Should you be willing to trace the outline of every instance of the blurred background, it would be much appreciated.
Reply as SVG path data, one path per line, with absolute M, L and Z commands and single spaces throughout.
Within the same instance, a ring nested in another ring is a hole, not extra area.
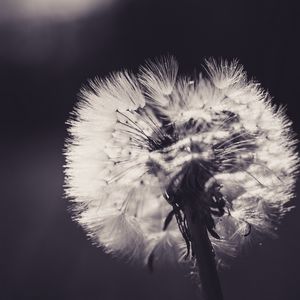
M 128 68 L 134 71 L 146 59 L 169 53 L 175 55 L 179 61 L 182 73 L 194 73 L 200 71 L 205 57 L 238 58 L 250 75 L 258 80 L 274 97 L 275 102 L 287 105 L 289 117 L 293 120 L 295 132 L 300 132 L 299 107 L 299 50 L 298 46 L 299 28 L 296 1 L 266 1 L 136 0 L 0 0 L 0 42 L 1 159 L 0 260 L 0 299 L 103 300 L 129 299 L 133 300 L 198 299 L 197 289 L 187 276 L 187 271 L 179 268 L 160 268 L 151 274 L 145 269 L 130 266 L 104 254 L 87 240 L 83 231 L 71 220 L 67 202 L 63 197 L 63 170 L 64 158 L 62 154 L 66 132 L 65 122 L 76 101 L 76 96 L 81 86 L 96 75 L 103 76 L 114 70 Z M 284 219 L 279 231 L 280 238 L 276 240 L 266 239 L 262 246 L 253 244 L 250 249 L 232 263 L 231 267 L 220 274 L 226 300 L 265 300 L 300 299 L 299 269 L 300 265 L 300 213 L 297 207 Z

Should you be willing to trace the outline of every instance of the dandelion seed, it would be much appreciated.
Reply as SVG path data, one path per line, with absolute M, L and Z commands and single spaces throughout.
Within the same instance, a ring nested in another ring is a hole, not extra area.
M 271 103 L 270 96 L 256 83 L 247 79 L 245 72 L 236 60 L 232 62 L 208 60 L 206 64 L 207 76 L 201 74 L 197 80 L 178 75 L 178 65 L 174 58 L 169 57 L 146 63 L 135 76 L 125 71 L 116 73 L 103 80 L 97 79 L 81 90 L 80 99 L 69 122 L 70 137 L 66 144 L 66 194 L 74 203 L 75 218 L 86 230 L 93 240 L 107 252 L 146 264 L 152 269 L 163 261 L 172 262 L 197 261 L 201 283 L 208 299 L 223 299 L 217 285 L 212 285 L 211 281 L 217 281 L 214 264 L 223 265 L 231 257 L 235 257 L 250 240 L 260 240 L 263 235 L 275 235 L 276 225 L 290 209 L 289 202 L 294 195 L 295 180 L 299 162 L 294 135 L 291 129 L 291 122 L 286 116 L 282 107 L 277 107 Z

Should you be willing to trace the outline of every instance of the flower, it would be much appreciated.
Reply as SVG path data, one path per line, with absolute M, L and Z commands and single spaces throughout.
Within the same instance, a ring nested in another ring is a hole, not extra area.
M 265 234 L 274 235 L 277 224 L 291 208 L 288 203 L 294 195 L 294 189 L 299 161 L 296 151 L 296 140 L 291 128 L 291 122 L 286 116 L 283 108 L 275 106 L 268 95 L 257 82 L 248 79 L 242 66 L 236 61 L 231 62 L 210 60 L 206 61 L 206 76 L 201 74 L 195 79 L 178 75 L 178 64 L 172 56 L 146 62 L 136 76 L 126 71 L 114 73 L 104 79 L 96 78 L 80 91 L 80 99 L 68 122 L 70 136 L 66 143 L 65 156 L 66 195 L 73 201 L 74 217 L 86 230 L 95 243 L 114 255 L 151 264 L 155 261 L 182 261 L 193 258 L 186 250 L 188 243 L 188 232 L 180 204 L 174 200 L 184 181 L 192 193 L 201 192 L 197 213 L 205 221 L 218 261 L 224 261 L 225 257 L 236 256 L 246 242 Z

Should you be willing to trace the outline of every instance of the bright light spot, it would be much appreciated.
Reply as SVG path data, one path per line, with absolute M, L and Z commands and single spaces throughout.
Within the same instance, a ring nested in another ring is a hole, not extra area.
M 90 12 L 94 9 L 98 9 L 114 2 L 116 0 L 0 0 L 4 2 L 1 3 L 0 15 L 0 19 L 4 20 L 19 19 L 53 18 L 58 18 L 67 19 L 80 17 Z

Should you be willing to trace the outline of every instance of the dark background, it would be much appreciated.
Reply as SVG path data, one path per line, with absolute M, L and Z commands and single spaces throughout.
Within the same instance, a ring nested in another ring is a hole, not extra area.
M 116 0 L 75 17 L 51 15 L 39 16 L 38 12 L 25 16 L 15 11 L 8 1 L 0 0 L 0 70 L 1 156 L 0 263 L 0 299 L 57 299 L 85 299 L 89 300 L 144 299 L 162 300 L 197 299 L 197 290 L 187 276 L 186 270 L 162 268 L 151 274 L 144 269 L 140 269 L 115 260 L 104 254 L 87 240 L 81 228 L 71 221 L 67 202 L 63 197 L 63 169 L 64 159 L 62 152 L 66 131 L 65 122 L 75 102 L 79 88 L 89 78 L 123 68 L 129 68 L 133 70 L 147 58 L 169 53 L 174 54 L 180 62 L 181 72 L 193 72 L 200 69 L 205 57 L 238 58 L 250 75 L 256 78 L 274 97 L 274 102 L 286 104 L 296 132 L 300 132 L 299 108 L 299 49 L 297 43 L 299 32 L 297 7 L 294 2 L 282 1 L 172 1 Z M 231 269 L 222 271 L 220 275 L 226 300 L 300 299 L 300 239 L 300 213 L 297 207 L 284 220 L 279 230 L 280 239 L 266 239 L 262 246 L 254 244 L 231 264 Z

